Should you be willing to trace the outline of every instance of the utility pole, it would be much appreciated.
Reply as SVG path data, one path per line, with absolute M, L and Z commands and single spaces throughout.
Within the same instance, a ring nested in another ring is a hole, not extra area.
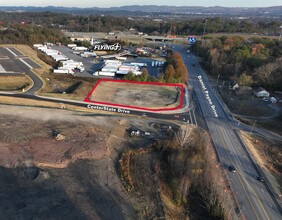
M 88 16 L 87 21 L 87 28 L 89 34 L 89 22 L 90 18 Z
M 98 32 L 100 32 L 100 18 L 99 16 L 98 23 Z
M 219 80 L 220 74 L 218 74 L 217 81 L 216 85 L 217 84 L 218 86 L 218 82 Z
M 204 37 L 206 29 L 207 23 L 208 20 L 205 20 L 205 24 L 203 34 L 202 36 Z

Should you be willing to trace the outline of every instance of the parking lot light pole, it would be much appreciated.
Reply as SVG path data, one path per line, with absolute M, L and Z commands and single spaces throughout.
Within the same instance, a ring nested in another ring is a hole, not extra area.
M 252 126 L 250 133 L 251 136 L 252 134 L 252 132 L 254 128 L 256 121 L 257 120 L 255 120 Z

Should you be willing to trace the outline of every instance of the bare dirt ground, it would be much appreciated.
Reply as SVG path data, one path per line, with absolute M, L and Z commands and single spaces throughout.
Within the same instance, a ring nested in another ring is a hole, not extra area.
M 177 89 L 173 86 L 162 86 L 138 84 L 134 84 L 118 82 L 100 82 L 99 84 L 93 92 L 91 98 L 92 101 L 103 102 L 126 105 L 130 106 L 152 108 L 170 108 L 179 106 L 180 102 Z
M 41 89 L 40 92 L 41 95 L 59 98 L 83 101 L 86 97 L 93 87 L 97 79 L 93 78 L 89 78 L 85 79 L 85 78 L 76 77 L 69 75 L 61 75 L 50 73 L 45 73 L 44 77 L 50 80 L 46 80 L 44 88 Z
M 64 110 L 58 110 L 0 105 L 0 201 L 6 201 L 0 204 L 1 218 L 7 219 L 133 219 L 137 217 L 134 198 L 129 199 L 123 188 L 117 173 L 116 164 L 120 154 L 127 148 L 146 146 L 154 139 L 165 138 L 166 134 L 157 126 L 155 121 L 128 118 L 95 116 L 86 116 L 85 113 L 72 112 Z M 142 132 L 141 137 L 130 138 L 127 130 L 131 128 L 139 128 Z M 56 141 L 52 135 L 54 130 L 65 136 L 64 140 Z M 145 130 L 152 134 L 148 137 L 142 136 Z

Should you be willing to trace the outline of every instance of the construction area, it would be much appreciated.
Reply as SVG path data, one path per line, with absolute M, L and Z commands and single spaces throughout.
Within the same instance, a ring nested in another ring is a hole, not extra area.
M 0 174 L 0 200 L 5 202 L 0 205 L 1 219 L 27 219 L 31 218 L 38 219 L 53 219 L 133 219 L 138 217 L 135 211 L 139 209 L 134 197 L 129 200 L 120 180 L 116 168 L 120 153 L 129 148 L 146 146 L 156 139 L 164 139 L 167 135 L 167 129 L 175 129 L 177 125 L 161 123 L 156 120 L 98 116 L 87 116 L 83 113 L 42 108 L 18 107 L 7 105 L 0 105 L 0 134 Z M 139 128 L 140 136 L 130 137 L 130 132 Z
M 182 84 L 169 84 L 136 82 L 120 80 L 108 80 L 102 79 L 97 82 L 95 86 L 89 94 L 85 100 L 85 101 L 90 102 L 101 104 L 107 104 L 115 106 L 128 107 L 145 110 L 168 110 L 177 109 L 182 107 L 183 92 L 184 88 Z
M 0 201 L 6 201 L 0 204 L 1 219 L 113 219 L 117 220 L 132 219 L 186 219 L 188 213 L 195 219 L 213 219 L 201 201 L 206 201 L 207 197 L 198 197 L 203 194 L 193 195 L 189 193 L 189 187 L 182 187 L 188 182 L 193 184 L 208 183 L 204 178 L 208 175 L 212 182 L 204 187 L 219 186 L 217 182 L 221 175 L 214 160 L 215 156 L 209 144 L 207 135 L 200 129 L 193 126 L 177 124 L 167 121 L 154 119 L 96 115 L 57 109 L 22 107 L 7 105 L 0 105 L 0 173 Z M 222 203 L 232 206 L 231 200 L 220 186 L 218 191 L 213 192 L 222 193 L 221 199 Z M 182 196 L 188 196 L 189 205 L 180 203 Z M 192 172 L 196 167 L 203 167 L 203 174 Z M 189 148 L 176 146 L 189 142 Z

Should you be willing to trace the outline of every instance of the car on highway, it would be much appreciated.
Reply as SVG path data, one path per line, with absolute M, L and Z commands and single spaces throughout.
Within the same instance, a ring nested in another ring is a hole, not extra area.
M 233 165 L 229 165 L 229 171 L 235 173 L 236 173 L 236 169 Z
M 261 182 L 265 182 L 265 180 L 263 176 L 259 176 L 258 175 L 257 180 Z

